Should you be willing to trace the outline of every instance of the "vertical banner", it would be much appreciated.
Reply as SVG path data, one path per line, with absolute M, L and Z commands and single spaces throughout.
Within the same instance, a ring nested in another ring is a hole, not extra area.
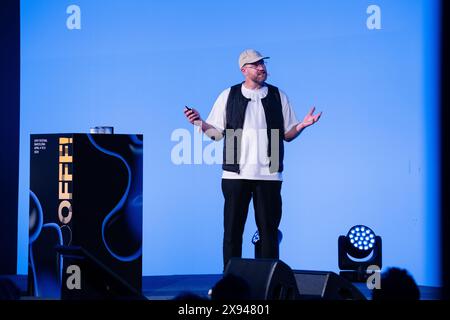
M 115 279 L 116 285 L 115 293 L 120 294 L 121 289 L 137 293 L 141 293 L 142 263 L 142 199 L 143 135 L 71 134 L 45 134 L 43 135 L 31 135 L 29 234 L 29 289 L 31 294 L 37 297 L 59 299 L 64 291 L 63 298 L 103 297 L 102 289 L 108 286 L 108 279 Z M 92 281 L 104 279 L 103 287 L 96 286 Z

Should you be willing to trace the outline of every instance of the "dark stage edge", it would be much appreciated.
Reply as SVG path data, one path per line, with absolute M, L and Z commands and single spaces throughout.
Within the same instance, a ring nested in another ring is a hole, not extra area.
M 201 275 L 175 275 L 153 276 L 144 276 L 142 282 L 142 292 L 145 297 L 150 300 L 171 300 L 181 294 L 189 292 L 208 299 L 208 292 L 222 276 L 222 274 L 203 274 Z M 440 300 L 442 290 L 440 287 L 420 286 L 421 300 Z M 11 276 L 0 276 L 10 278 L 20 289 L 24 295 L 22 299 L 27 300 L 35 300 L 35 298 L 26 296 L 27 280 L 27 276 L 21 275 L 13 275 Z M 371 297 L 371 290 L 368 289 L 365 283 L 353 283 L 369 301 Z
M 142 284 L 143 289 L 143 293 L 147 299 L 154 300 L 168 300 L 172 299 L 178 295 L 187 292 L 193 293 L 202 297 L 208 298 L 208 290 L 223 276 L 220 274 L 207 274 L 205 275 L 178 275 L 156 276 L 144 276 Z M 437 287 L 423 286 L 418 286 L 421 294 L 421 300 L 439 300 L 442 292 L 441 288 Z M 369 300 L 371 299 L 371 290 L 367 288 L 366 283 L 353 283 L 365 297 Z

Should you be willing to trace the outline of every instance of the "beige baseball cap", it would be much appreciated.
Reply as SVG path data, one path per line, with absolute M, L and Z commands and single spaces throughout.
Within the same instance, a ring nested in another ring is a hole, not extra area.
M 252 63 L 256 62 L 263 59 L 268 59 L 271 57 L 265 57 L 259 52 L 253 49 L 246 49 L 240 54 L 239 59 L 239 68 L 241 69 L 245 64 Z

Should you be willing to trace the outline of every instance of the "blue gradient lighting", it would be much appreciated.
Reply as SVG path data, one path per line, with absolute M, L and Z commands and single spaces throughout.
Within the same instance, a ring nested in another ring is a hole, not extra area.
M 286 93 L 299 122 L 313 105 L 324 115 L 313 128 L 305 130 L 297 140 L 285 144 L 285 170 L 283 174 L 283 216 L 280 227 L 286 237 L 281 246 L 282 259 L 292 266 L 307 265 L 319 270 L 336 268 L 334 237 L 361 219 L 386 239 L 384 257 L 389 264 L 406 267 L 421 285 L 440 286 L 439 183 L 439 48 L 440 0 L 416 0 L 376 1 L 381 13 L 380 29 L 367 28 L 369 2 L 365 0 L 272 1 L 261 0 L 256 11 L 253 4 L 240 1 L 168 0 L 164 1 L 122 0 L 75 1 L 81 12 L 81 29 L 68 30 L 66 9 L 72 2 L 21 0 L 21 84 L 18 240 L 18 274 L 28 274 L 29 166 L 30 133 L 53 133 L 88 132 L 90 127 L 104 124 L 113 125 L 116 133 L 142 133 L 144 137 L 143 212 L 143 275 L 210 274 L 222 272 L 223 201 L 220 164 L 173 164 L 170 153 L 176 143 L 170 139 L 174 130 L 186 130 L 193 148 L 197 139 L 200 152 L 212 143 L 201 138 L 183 116 L 186 103 L 199 111 L 205 120 L 220 92 L 244 79 L 237 65 L 238 53 L 247 48 L 254 48 L 270 57 L 268 82 L 277 86 Z M 367 252 L 374 248 L 373 231 L 361 226 L 351 231 L 353 242 Z M 252 236 L 257 228 L 250 208 L 243 241 L 243 257 L 253 256 Z M 269 17 L 270 26 L 243 38 L 243 30 L 253 30 L 256 17 Z M 317 205 L 308 205 L 319 194 L 327 194 L 327 200 Z

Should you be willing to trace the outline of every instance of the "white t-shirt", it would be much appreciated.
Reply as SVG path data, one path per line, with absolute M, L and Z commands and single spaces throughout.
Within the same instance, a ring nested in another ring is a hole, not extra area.
M 282 175 L 280 172 L 270 173 L 269 168 L 269 159 L 267 155 L 268 142 L 267 131 L 267 126 L 264 109 L 261 100 L 268 95 L 268 87 L 266 86 L 255 90 L 247 89 L 243 84 L 241 87 L 242 94 L 247 98 L 252 100 L 248 103 L 246 110 L 242 133 L 240 160 L 240 173 L 223 170 L 222 179 L 276 180 L 282 180 Z M 218 97 L 206 121 L 220 131 L 223 132 L 226 126 L 226 105 L 231 88 L 227 88 Z M 294 112 L 285 93 L 279 90 L 280 94 L 284 121 L 284 130 L 286 132 L 293 128 L 298 122 Z

